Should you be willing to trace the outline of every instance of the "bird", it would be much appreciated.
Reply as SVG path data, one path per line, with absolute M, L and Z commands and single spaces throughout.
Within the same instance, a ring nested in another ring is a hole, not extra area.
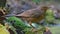
M 27 22 L 31 25 L 33 23 L 37 23 L 41 21 L 43 18 L 44 20 L 45 15 L 44 15 L 46 11 L 48 8 L 47 6 L 41 6 L 43 7 L 39 7 L 32 9 L 25 11 L 22 13 L 15 16 L 23 19 L 27 21 L 29 21 Z

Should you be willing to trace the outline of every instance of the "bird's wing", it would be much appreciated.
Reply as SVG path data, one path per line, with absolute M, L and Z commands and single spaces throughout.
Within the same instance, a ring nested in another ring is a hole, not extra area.
M 25 11 L 21 14 L 16 15 L 18 16 L 27 17 L 36 17 L 40 16 L 43 12 L 43 11 L 36 9 L 32 9 L 30 10 Z

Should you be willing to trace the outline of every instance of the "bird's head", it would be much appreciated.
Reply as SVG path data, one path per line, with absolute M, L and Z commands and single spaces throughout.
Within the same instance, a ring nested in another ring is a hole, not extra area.
M 47 6 L 43 6 L 42 5 L 41 10 L 45 11 L 49 8 Z

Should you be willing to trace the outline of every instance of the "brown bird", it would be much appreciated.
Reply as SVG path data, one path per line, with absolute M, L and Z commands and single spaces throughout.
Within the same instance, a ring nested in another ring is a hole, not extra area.
M 15 15 L 18 17 L 22 18 L 27 21 L 29 21 L 27 22 L 31 25 L 32 23 L 36 23 L 40 22 L 43 18 L 44 20 L 45 15 L 44 15 L 46 10 L 47 10 L 48 7 L 44 6 L 43 7 L 39 7 L 34 9 L 31 9 L 26 11 L 21 14 Z

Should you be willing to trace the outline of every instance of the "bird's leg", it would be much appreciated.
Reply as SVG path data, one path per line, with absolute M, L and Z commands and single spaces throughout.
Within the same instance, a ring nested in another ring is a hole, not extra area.
M 33 23 L 30 21 L 29 20 L 29 24 L 32 26 L 31 24 Z
M 29 23 L 32 27 L 32 29 L 30 30 L 34 31 L 36 29 L 32 26 L 32 22 L 30 20 Z

